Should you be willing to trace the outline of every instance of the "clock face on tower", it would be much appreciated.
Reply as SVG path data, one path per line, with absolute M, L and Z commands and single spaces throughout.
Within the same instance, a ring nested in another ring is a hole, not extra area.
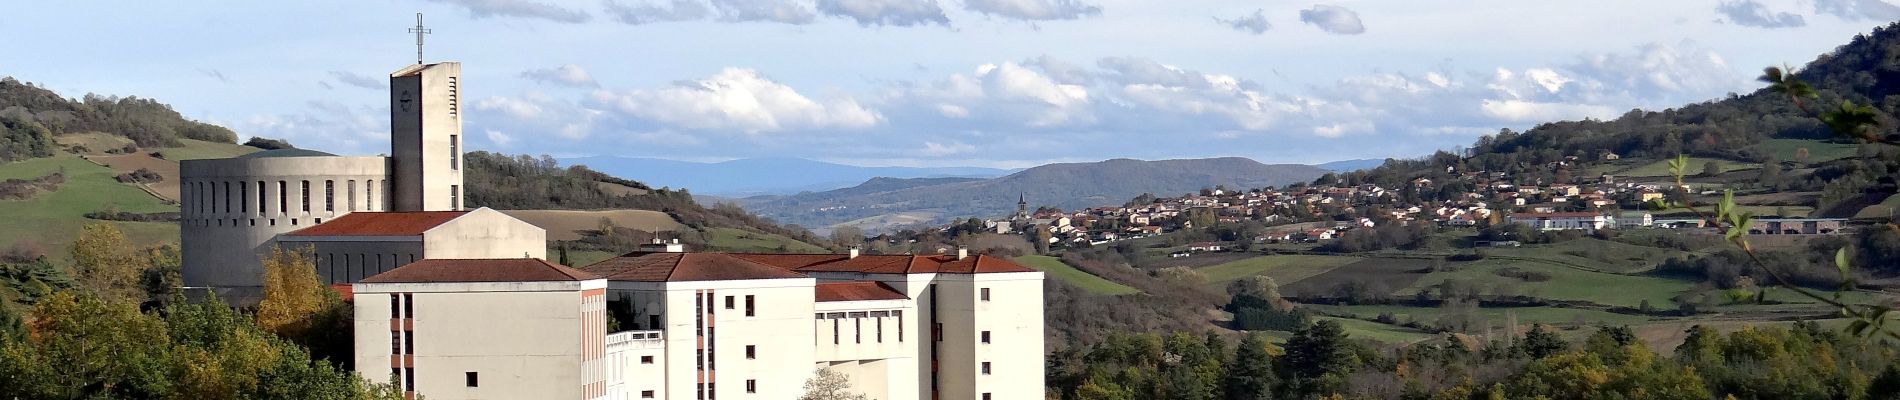
M 404 112 L 412 111 L 414 100 L 410 90 L 403 90 L 398 97 L 399 109 Z

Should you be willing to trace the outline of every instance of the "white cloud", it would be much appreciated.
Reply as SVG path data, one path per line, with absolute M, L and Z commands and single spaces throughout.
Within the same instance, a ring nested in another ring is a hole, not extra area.
M 514 139 L 510 136 L 499 131 L 490 129 L 484 131 L 485 137 L 491 142 L 499 146 L 507 146 L 513 143 Z
M 1577 63 L 1563 67 L 1579 77 L 1589 79 L 1593 95 L 1617 98 L 1630 98 L 1657 101 L 1670 105 L 1713 98 L 1737 89 L 1749 80 L 1736 72 L 1721 55 L 1688 41 L 1675 45 L 1653 43 L 1642 45 L 1633 53 L 1607 53 L 1582 56 Z
M 785 85 L 766 78 L 751 69 L 728 68 L 711 77 L 655 89 L 639 89 L 621 92 L 595 91 L 592 101 L 624 115 L 662 125 L 702 131 L 735 131 L 750 134 L 798 130 L 827 129 L 863 129 L 876 126 L 883 122 L 882 114 L 848 97 L 820 100 L 810 98 Z
M 816 0 L 816 9 L 826 15 L 851 18 L 862 26 L 882 25 L 899 26 L 909 26 L 935 24 L 947 26 L 949 21 L 943 10 L 935 0 Z
M 495 96 L 482 99 L 475 103 L 475 109 L 479 111 L 498 112 L 509 117 L 519 119 L 538 119 L 544 116 L 545 110 L 536 102 L 525 99 L 500 96 Z
M 597 83 L 589 73 L 577 65 L 567 64 L 558 67 L 543 69 L 536 69 L 524 71 L 520 75 L 525 78 L 543 83 L 550 83 L 574 87 L 598 87 Z
M 774 22 L 798 25 L 809 24 L 815 20 L 816 14 L 803 3 L 783 0 L 710 0 L 713 9 L 717 10 L 721 16 L 721 20 L 729 22 Z
M 532 18 L 567 23 L 582 23 L 591 20 L 591 15 L 584 11 L 531 0 L 432 0 L 439 2 L 451 4 L 464 8 L 475 18 L 506 17 Z
M 652 23 L 697 20 L 705 18 L 711 13 L 708 7 L 698 0 L 671 0 L 665 7 L 644 2 L 629 6 L 614 0 L 607 0 L 606 5 L 607 12 L 616 20 L 623 23 L 634 25 L 639 25 Z
M 1374 130 L 1374 124 L 1369 121 L 1352 121 L 1314 127 L 1313 131 L 1315 135 L 1331 138 L 1337 138 L 1348 134 L 1369 133 Z
M 259 114 L 237 120 L 228 126 L 244 135 L 282 139 L 300 147 L 322 149 L 340 154 L 379 154 L 388 152 L 388 112 L 386 108 L 369 106 L 351 106 L 336 102 L 322 101 L 306 102 L 304 110 L 283 114 Z
M 1072 20 L 1101 14 L 1100 7 L 1077 0 L 965 0 L 965 9 L 990 15 L 1013 19 L 1037 21 L 1044 20 Z
M 1258 9 L 1251 14 L 1231 19 L 1214 18 L 1217 22 L 1239 31 L 1248 32 L 1256 35 L 1263 34 L 1272 28 L 1271 24 L 1267 19 L 1263 9 Z
M 1800 15 L 1786 12 L 1773 12 L 1760 2 L 1753 0 L 1737 0 L 1733 1 L 1724 1 L 1718 4 L 1716 10 L 1730 21 L 1738 25 L 1765 28 L 1781 28 L 1800 27 L 1806 25 L 1804 18 Z
M 1582 117 L 1604 119 L 1616 116 L 1618 110 L 1605 106 L 1578 104 L 1550 103 L 1518 100 L 1484 100 L 1480 106 L 1485 115 L 1504 121 L 1521 123 L 1528 122 L 1534 123 L 1578 118 Z
M 386 88 L 386 82 L 371 76 L 352 73 L 345 71 L 329 71 L 329 73 L 337 82 L 356 87 L 367 89 L 380 90 Z
M 1900 20 L 1900 7 L 1883 0 L 1814 0 L 1816 13 L 1834 15 L 1850 21 L 1868 20 L 1879 21 L 1889 21 Z
M 939 157 L 968 153 L 977 150 L 974 146 L 959 142 L 955 142 L 946 144 L 929 141 L 925 141 L 921 153 L 928 156 Z
M 1365 28 L 1357 12 L 1343 7 L 1328 5 L 1315 5 L 1314 7 L 1300 11 L 1301 21 L 1315 26 L 1329 33 L 1353 35 L 1364 33 Z

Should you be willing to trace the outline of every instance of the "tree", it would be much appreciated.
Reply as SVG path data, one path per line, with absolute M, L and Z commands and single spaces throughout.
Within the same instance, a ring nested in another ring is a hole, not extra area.
M 831 235 L 831 239 L 834 245 L 841 248 L 848 248 L 861 245 L 865 240 L 865 236 L 864 232 L 861 228 L 854 226 L 841 226 L 833 228 Z
M 850 384 L 848 375 L 828 368 L 820 368 L 815 371 L 813 376 L 807 380 L 804 386 L 804 393 L 797 400 L 863 400 L 868 399 L 864 394 L 849 392 Z
M 1345 377 L 1359 366 L 1360 362 L 1340 323 L 1330 320 L 1323 320 L 1301 330 L 1286 342 L 1285 353 L 1276 369 L 1294 397 L 1306 398 L 1322 394 L 1334 393 L 1345 389 Z
M 1704 163 L 1701 175 L 1707 177 L 1713 177 L 1719 175 L 1723 172 L 1723 166 L 1720 160 L 1711 160 Z
M 72 254 L 81 285 L 101 297 L 111 301 L 141 299 L 143 290 L 140 280 L 147 266 L 134 254 L 133 249 L 120 229 L 111 223 L 100 222 L 83 225 L 79 238 L 73 244 Z
M 1559 353 L 1568 348 L 1568 343 L 1549 330 L 1547 326 L 1536 323 L 1530 331 L 1526 333 L 1523 341 L 1520 345 L 1523 353 L 1535 359 L 1542 359 Z
M 1234 359 L 1227 371 L 1225 382 L 1226 388 L 1226 398 L 1232 400 L 1258 400 L 1271 399 L 1275 379 L 1272 368 L 1273 361 L 1268 351 L 1268 344 L 1261 334 L 1256 333 L 1244 336 L 1237 346 Z
M 145 294 L 144 301 L 148 303 L 162 303 L 172 299 L 178 295 L 182 286 L 181 268 L 182 258 L 179 248 L 170 244 L 166 244 L 146 249 L 146 260 L 149 266 L 142 275 L 141 285 Z
M 314 256 L 309 248 L 290 250 L 273 247 L 269 255 L 262 260 L 264 272 L 264 288 L 263 297 L 257 307 L 256 316 L 258 325 L 265 330 L 293 340 L 304 339 L 312 327 L 314 318 L 327 309 L 331 308 L 329 290 L 320 283 L 315 273 Z
M 574 266 L 569 258 L 568 249 L 568 244 L 564 241 L 560 241 L 557 246 L 558 262 L 561 265 L 570 267 Z

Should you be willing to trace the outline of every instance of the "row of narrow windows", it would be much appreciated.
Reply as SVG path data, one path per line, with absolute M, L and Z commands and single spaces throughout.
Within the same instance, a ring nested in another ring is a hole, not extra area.
M 217 213 L 252 213 L 253 207 L 259 215 L 275 212 L 287 214 L 293 210 L 291 200 L 293 192 L 297 195 L 297 210 L 309 214 L 317 204 L 312 203 L 313 190 L 321 189 L 321 212 L 337 212 L 340 203 L 346 211 L 371 211 L 380 209 L 387 204 L 387 198 L 379 196 L 379 190 L 384 197 L 389 193 L 389 180 L 361 180 L 361 195 L 359 196 L 359 180 L 342 180 L 342 195 L 339 199 L 339 185 L 337 180 L 325 180 L 318 182 L 303 180 L 294 182 L 296 186 L 292 187 L 293 181 L 262 181 L 248 182 L 244 181 L 188 182 L 183 196 L 187 206 L 185 210 L 194 214 Z M 275 186 L 276 197 L 274 203 L 268 191 Z M 313 189 L 313 183 L 321 186 Z
M 325 284 L 351 283 L 417 261 L 418 257 L 414 254 L 352 254 L 320 253 L 315 262 L 318 274 Z

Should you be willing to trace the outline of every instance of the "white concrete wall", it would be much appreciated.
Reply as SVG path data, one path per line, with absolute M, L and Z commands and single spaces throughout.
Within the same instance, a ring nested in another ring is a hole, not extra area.
M 412 66 L 391 74 L 390 87 L 392 177 L 398 182 L 393 209 L 400 211 L 428 211 L 459 210 L 466 199 L 459 189 L 463 183 L 462 157 L 460 144 L 463 140 L 460 116 L 464 105 L 460 96 L 460 63 L 446 62 L 419 66 Z
M 995 399 L 1041 398 L 1045 393 L 1044 371 L 1045 367 L 1041 272 L 962 275 L 940 274 L 936 279 L 938 323 L 942 323 L 942 339 L 939 345 L 940 398 L 978 399 L 987 392 Z M 991 342 L 983 344 L 980 340 L 983 331 L 990 332 Z M 990 373 L 984 374 L 980 368 L 984 362 L 990 363 Z M 988 301 L 979 298 L 986 287 L 991 293 Z
M 611 376 L 608 386 L 608 399 L 618 400 L 633 399 L 641 399 L 643 392 L 652 391 L 655 399 L 669 398 L 666 395 L 665 376 L 664 331 L 652 330 L 624 331 L 610 334 L 608 340 L 608 361 L 611 366 Z M 632 338 L 633 335 L 661 335 L 657 338 Z M 651 361 L 642 361 L 644 357 Z
M 604 337 L 605 333 L 583 324 L 585 311 L 582 294 L 586 287 L 604 287 L 604 280 L 577 282 L 398 284 L 356 284 L 355 331 L 356 363 L 359 375 L 378 381 L 385 381 L 391 372 L 392 313 L 390 307 L 390 293 L 412 293 L 414 311 L 411 325 L 414 338 L 413 359 L 416 393 L 434 399 L 581 398 L 585 375 L 583 367 L 582 338 L 590 334 Z M 479 387 L 467 387 L 465 372 L 477 372 Z
M 546 230 L 500 212 L 483 207 L 427 231 L 423 236 L 424 256 L 434 259 L 527 258 L 546 259 L 547 244 Z
M 388 161 L 381 157 L 275 157 L 186 160 L 181 162 L 181 248 L 183 259 L 181 274 L 187 287 L 223 287 L 220 294 L 237 301 L 255 295 L 261 285 L 262 273 L 259 256 L 268 252 L 273 238 L 280 234 L 308 227 L 356 211 L 382 211 L 387 202 L 383 200 Z M 302 184 L 310 181 L 309 209 L 306 213 Z M 332 197 L 326 197 L 325 182 L 333 184 Z M 259 183 L 263 186 L 263 202 L 259 201 Z M 355 182 L 356 192 L 352 198 L 349 188 Z

